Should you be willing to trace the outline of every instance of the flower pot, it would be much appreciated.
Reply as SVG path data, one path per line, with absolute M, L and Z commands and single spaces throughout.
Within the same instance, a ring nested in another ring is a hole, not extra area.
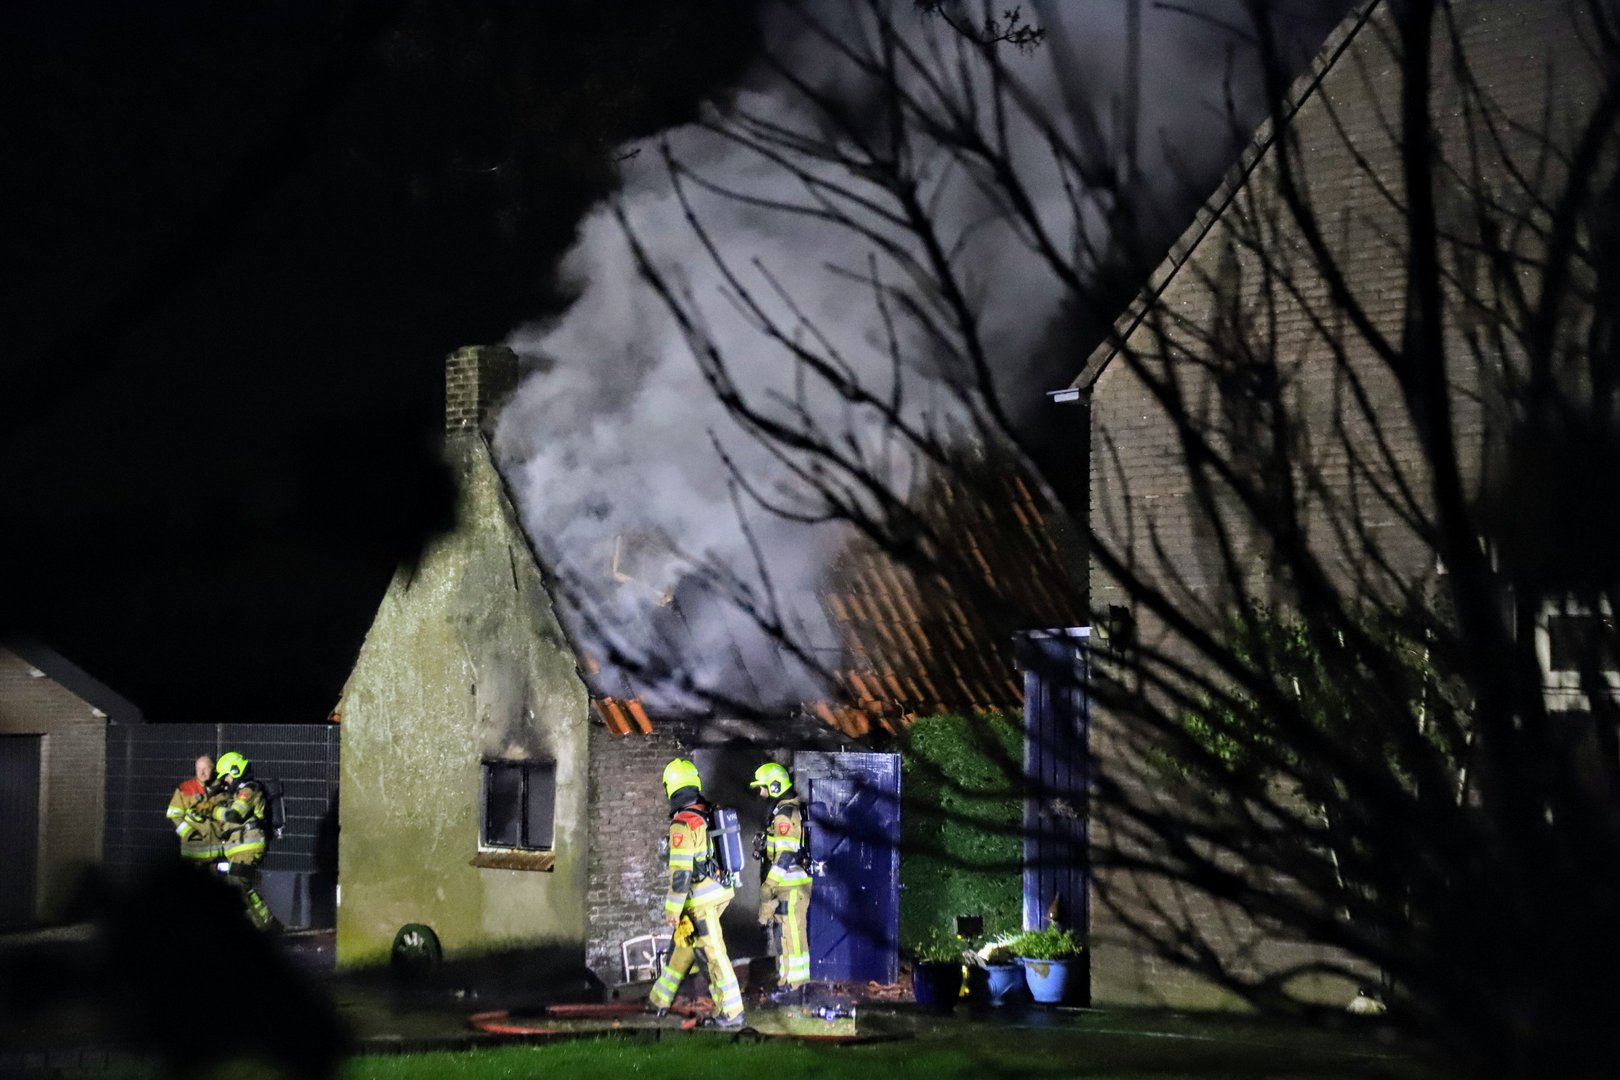
M 922 962 L 915 965 L 912 974 L 913 993 L 917 1004 L 923 1008 L 948 1012 L 956 1003 L 960 994 L 963 975 L 962 964 L 958 962 Z
M 987 964 L 984 969 L 987 974 L 989 1003 L 993 1006 L 999 1006 L 1023 996 L 1027 992 L 1024 968 L 1019 962 Z
M 1064 1001 L 1077 980 L 1074 976 L 1083 960 L 1080 956 L 1061 959 L 1046 959 L 1020 958 L 1032 997 L 1037 1003 L 1056 1004 Z

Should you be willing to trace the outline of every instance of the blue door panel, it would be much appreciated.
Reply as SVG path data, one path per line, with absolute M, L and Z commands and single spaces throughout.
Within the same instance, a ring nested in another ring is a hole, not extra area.
M 842 754 L 802 753 L 795 756 L 795 773 L 806 788 L 812 859 L 822 864 L 825 871 L 815 879 L 809 916 L 812 977 L 819 980 L 894 982 L 898 975 L 899 761 L 896 755 L 868 753 Z
M 1087 630 L 1032 632 L 1018 637 L 1019 657 L 1025 680 L 1025 774 L 1028 791 L 1024 814 L 1023 922 L 1027 929 L 1043 927 L 1054 908 L 1061 923 L 1083 933 L 1089 928 L 1089 865 L 1087 803 L 1090 784 L 1089 705 L 1085 691 Z

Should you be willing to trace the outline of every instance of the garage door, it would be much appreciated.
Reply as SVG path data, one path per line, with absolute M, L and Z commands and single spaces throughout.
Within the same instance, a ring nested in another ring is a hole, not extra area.
M 41 752 L 42 737 L 37 735 L 0 735 L 0 867 L 6 868 L 0 875 L 0 927 L 33 922 L 36 914 Z

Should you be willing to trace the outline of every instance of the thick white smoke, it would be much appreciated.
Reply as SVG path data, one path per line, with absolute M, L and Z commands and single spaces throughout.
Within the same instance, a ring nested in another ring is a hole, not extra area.
M 799 640 L 830 659 L 837 643 L 814 611 L 815 588 L 848 534 L 841 526 L 791 523 L 743 500 L 746 529 L 715 443 L 719 442 L 751 483 L 772 492 L 785 481 L 781 464 L 742 431 L 707 385 L 686 339 L 654 293 L 640 280 L 624 231 L 606 209 L 588 220 L 565 268 L 584 290 L 560 321 L 518 328 L 508 341 L 520 354 L 543 359 L 499 420 L 497 451 L 540 552 L 581 606 L 573 630 L 600 660 L 614 651 L 669 667 L 633 685 L 657 705 L 700 707 L 705 690 L 762 707 L 821 695 L 815 678 L 724 604 L 706 603 L 691 587 L 696 561 L 723 566 L 757 589 L 761 552 L 773 587 L 806 622 L 789 626 Z M 874 246 L 822 221 L 768 210 L 688 187 L 699 219 L 753 296 L 787 326 L 797 318 L 767 279 L 774 280 L 868 388 L 890 390 L 897 377 L 870 291 L 831 268 L 865 274 Z M 1209 186 L 1232 155 L 1225 115 L 1230 36 L 1217 23 L 1243 24 L 1242 3 L 1203 0 L 1200 17 L 1150 4 L 1140 4 L 1141 117 L 1138 140 L 1151 203 L 1185 220 L 1187 186 Z M 1029 381 L 1030 359 L 1064 298 L 1064 288 L 959 172 L 938 190 L 936 216 L 944 236 L 963 243 L 958 258 L 982 316 L 1004 396 L 1014 407 L 1040 401 L 1053 386 Z M 681 288 L 750 400 L 797 393 L 794 364 L 744 313 L 683 214 L 656 143 L 628 148 L 622 210 L 655 264 Z M 1084 102 L 1116 146 L 1124 143 L 1113 117 L 1126 95 L 1126 0 L 1040 6 L 1048 43 L 1009 62 L 1016 75 L 1061 118 L 1065 104 Z M 678 159 L 717 185 L 767 199 L 806 203 L 803 189 L 776 164 L 694 126 L 664 135 Z M 868 82 L 785 8 L 766 17 L 766 47 L 854 109 L 873 109 Z M 900 373 L 907 418 L 935 426 L 970 426 L 960 396 L 933 378 L 950 365 L 916 333 L 902 329 L 908 363 Z M 1101 218 L 1078 221 L 1042 139 L 1026 124 L 1013 126 L 1014 156 L 1054 238 L 1072 248 L 1077 230 L 1101 228 Z M 813 112 L 763 63 L 724 106 L 814 131 Z M 811 396 L 808 407 L 824 430 L 850 433 L 872 449 L 884 443 L 880 426 L 827 395 Z M 914 48 L 950 50 L 952 31 L 908 2 L 893 5 L 894 21 Z M 808 6 L 849 36 L 871 32 L 864 4 Z M 1314 4 L 1301 36 L 1319 38 L 1330 4 Z M 894 459 L 891 480 L 904 491 L 910 462 Z M 893 259 L 877 258 L 885 280 L 900 279 Z M 1238 96 L 1254 98 L 1252 63 Z

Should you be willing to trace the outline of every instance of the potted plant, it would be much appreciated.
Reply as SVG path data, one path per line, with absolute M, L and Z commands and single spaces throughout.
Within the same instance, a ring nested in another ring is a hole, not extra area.
M 924 1008 L 947 1011 L 954 1006 L 961 992 L 963 977 L 962 951 L 960 945 L 942 936 L 936 935 L 928 939 L 916 948 L 912 976 L 913 994 L 918 1005 Z
M 1080 980 L 1076 977 L 1085 947 L 1071 930 L 1048 926 L 1045 930 L 1027 931 L 1014 940 L 1011 947 L 1023 966 L 1030 992 L 1035 1001 L 1050 1004 L 1061 1003 Z
M 1013 950 L 1011 942 L 1004 941 L 989 945 L 980 951 L 979 955 L 987 978 L 987 995 L 991 1006 L 1000 1006 L 1026 993 L 1026 981 L 1023 967 Z

